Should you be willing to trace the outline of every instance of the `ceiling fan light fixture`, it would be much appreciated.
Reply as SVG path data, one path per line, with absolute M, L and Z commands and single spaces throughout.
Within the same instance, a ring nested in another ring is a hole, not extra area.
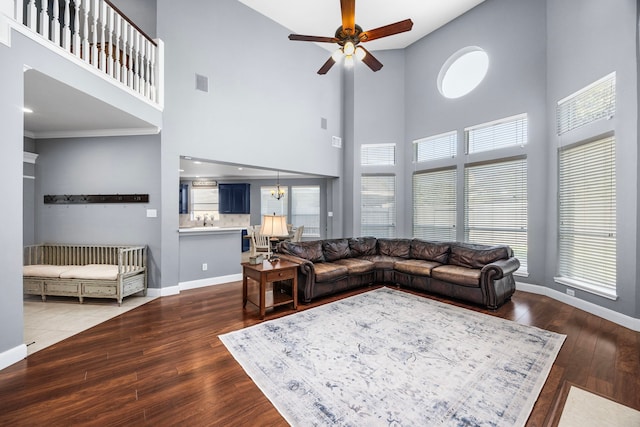
M 344 63 L 346 67 L 352 67 L 354 64 L 354 60 L 352 55 L 346 55 L 345 58 L 345 63 Z
M 335 62 L 339 62 L 342 58 L 343 56 L 343 52 L 341 48 L 333 52 L 332 57 L 332 58 Z
M 358 46 L 355 50 L 355 55 L 357 59 L 361 61 L 365 58 L 366 54 L 366 52 L 362 47 Z
M 349 41 L 345 43 L 344 46 L 343 50 L 345 55 L 349 56 L 353 55 L 355 51 L 355 47 L 353 43 L 354 42 Z

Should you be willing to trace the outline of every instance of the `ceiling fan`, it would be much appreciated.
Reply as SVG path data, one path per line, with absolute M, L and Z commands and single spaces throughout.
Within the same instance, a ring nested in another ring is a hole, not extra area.
M 376 59 L 370 52 L 359 44 L 362 43 L 412 30 L 413 22 L 408 19 L 367 31 L 363 31 L 361 27 L 355 23 L 355 0 L 341 0 L 342 25 L 336 31 L 334 37 L 310 36 L 306 35 L 290 34 L 289 39 L 295 41 L 305 41 L 327 43 L 336 43 L 341 46 L 325 63 L 318 71 L 318 74 L 326 74 L 333 65 L 344 56 L 346 65 L 352 64 L 354 55 L 368 66 L 374 72 L 380 70 L 383 64 Z

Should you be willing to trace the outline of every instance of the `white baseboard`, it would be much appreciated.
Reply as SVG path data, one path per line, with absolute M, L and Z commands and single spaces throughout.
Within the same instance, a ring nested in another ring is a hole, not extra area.
M 640 331 L 640 319 L 634 318 L 583 300 L 563 293 L 550 288 L 538 285 L 516 282 L 516 290 L 523 291 L 546 296 L 572 306 L 630 329 L 634 331 Z
M 216 285 L 232 282 L 238 281 L 242 281 L 242 273 L 229 275 L 211 278 L 201 279 L 192 281 L 184 282 L 179 283 L 179 288 L 182 292 L 182 290 L 194 289 L 207 286 Z
M 180 289 L 178 285 L 160 288 L 147 288 L 147 295 L 153 297 L 161 297 L 174 295 L 178 295 L 180 293 Z
M 4 352 L 0 353 L 0 370 L 20 361 L 27 357 L 27 347 L 24 343 L 18 346 Z

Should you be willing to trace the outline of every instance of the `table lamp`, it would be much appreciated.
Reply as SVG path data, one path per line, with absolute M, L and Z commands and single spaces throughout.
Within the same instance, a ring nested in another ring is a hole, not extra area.
M 263 215 L 263 218 L 260 230 L 260 234 L 270 237 L 270 242 L 267 255 L 270 261 L 274 260 L 276 257 L 273 256 L 271 249 L 271 240 L 279 236 L 284 236 L 288 235 L 286 216 L 275 215 Z

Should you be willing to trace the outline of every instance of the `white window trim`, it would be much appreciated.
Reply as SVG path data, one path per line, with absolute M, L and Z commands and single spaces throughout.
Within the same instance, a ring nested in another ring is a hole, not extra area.
M 554 277 L 554 281 L 559 284 L 561 284 L 584 291 L 592 294 L 612 300 L 617 300 L 618 296 L 616 292 L 610 289 L 604 288 L 600 286 L 594 285 L 581 281 L 564 277 Z

